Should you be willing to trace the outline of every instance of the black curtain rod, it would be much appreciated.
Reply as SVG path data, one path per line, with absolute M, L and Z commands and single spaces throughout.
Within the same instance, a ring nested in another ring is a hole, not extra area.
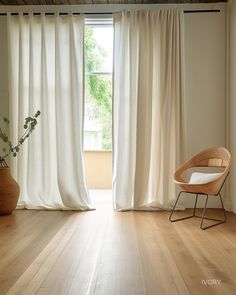
M 184 10 L 184 13 L 213 13 L 220 12 L 220 9 L 217 9 L 213 10 Z
M 220 12 L 220 9 L 217 9 L 213 10 L 184 10 L 184 13 L 213 13 Z M 104 15 L 109 14 L 113 14 L 113 12 L 106 12 L 102 13 L 84 13 L 82 14 L 89 15 L 99 15 L 103 14 Z M 52 12 L 48 12 L 44 14 L 47 15 L 54 15 L 57 13 Z M 67 15 L 70 13 L 64 12 L 60 12 L 59 15 Z M 34 12 L 33 15 L 40 15 L 43 13 L 39 12 Z M 6 13 L 0 13 L 0 16 L 5 16 L 8 14 Z M 9 13 L 12 15 L 19 15 L 19 13 Z M 75 15 L 79 15 L 82 13 L 78 13 L 77 14 L 76 12 L 71 14 Z M 25 12 L 27 13 L 23 13 L 23 15 L 29 15 L 29 12 Z
M 51 13 L 52 12 L 48 12 L 43 14 L 51 16 L 57 14 L 53 12 Z M 35 12 L 31 14 L 35 15 L 40 15 L 43 13 L 41 12 Z M 66 13 L 60 12 L 59 15 L 67 15 L 70 13 L 64 12 Z M 0 13 L 0 16 L 7 16 L 7 13 Z M 19 15 L 19 13 L 9 13 L 14 16 Z M 23 15 L 28 15 L 31 13 L 27 12 L 24 12 Z M 74 15 L 79 15 L 82 13 L 71 13 Z M 104 14 L 111 14 L 109 13 L 101 13 Z M 92 14 L 96 14 L 94 13 L 89 13 Z M 102 14 L 100 13 L 95 13 L 98 14 Z M 83 13 L 86 14 L 88 13 Z
M 90 15 L 102 15 L 100 14 L 105 15 L 112 14 L 112 12 L 106 12 L 104 13 L 83 13 L 81 14 Z M 43 14 L 51 16 L 57 14 L 57 12 L 47 12 Z M 70 13 L 68 12 L 59 12 L 59 15 L 69 15 Z M 35 12 L 31 14 L 35 15 L 40 15 L 43 13 L 41 12 Z M 73 15 L 79 15 L 82 13 L 73 12 L 75 13 L 71 13 Z M 8 14 L 6 13 L 0 13 L 0 16 L 5 16 Z M 19 15 L 18 11 L 17 13 L 9 13 L 14 16 L 15 15 Z M 28 15 L 31 13 L 27 12 L 24 12 L 23 15 Z

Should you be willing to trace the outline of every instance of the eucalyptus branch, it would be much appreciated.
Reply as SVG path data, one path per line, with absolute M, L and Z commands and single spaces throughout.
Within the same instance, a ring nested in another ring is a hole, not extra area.
M 20 142 L 23 141 L 26 139 L 27 132 L 29 135 L 30 133 L 28 133 L 28 130 L 20 137 L 20 140 L 19 138 L 18 142 L 16 146 L 12 148 L 12 147 L 8 150 L 7 154 L 6 154 L 1 158 L 4 159 L 12 153 L 16 152 L 14 151 L 18 152 L 19 147 L 24 144 Z M 13 155 L 14 157 L 14 154 Z
M 13 147 L 12 143 L 11 142 L 8 138 L 5 132 L 4 133 L 0 126 L 0 137 L 3 141 L 9 145 L 9 147 L 8 151 L 4 155 L 0 157 L 0 162 L 6 161 L 5 160 L 5 158 L 9 156 L 11 154 L 13 154 L 13 157 L 16 157 L 21 147 L 25 141 L 30 135 L 34 130 L 38 122 L 37 123 L 37 118 L 40 114 L 40 111 L 37 111 L 33 117 L 29 117 L 25 118 L 25 120 L 24 127 L 25 131 L 23 134 L 18 140 L 17 144 Z M 4 122 L 10 123 L 8 122 L 10 121 L 6 118 L 4 118 Z

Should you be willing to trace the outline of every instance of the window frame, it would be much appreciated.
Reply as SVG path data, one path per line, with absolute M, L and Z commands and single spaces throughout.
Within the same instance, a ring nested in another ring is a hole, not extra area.
M 90 15 L 86 16 L 85 20 L 85 29 L 87 28 L 86 27 L 99 28 L 103 27 L 106 28 L 108 27 L 113 28 L 113 19 L 111 14 L 103 14 L 99 15 Z M 87 77 L 90 76 L 108 76 L 111 80 L 113 84 L 113 64 L 112 67 L 111 72 L 105 71 L 95 71 L 87 72 L 84 66 L 84 82 L 85 86 L 84 87 L 84 99 L 85 97 L 84 106 L 84 126 L 85 124 L 85 118 L 86 110 L 85 112 L 86 106 L 86 89 L 87 89 L 86 85 Z M 87 153 L 88 152 L 96 152 L 100 153 L 112 152 L 112 146 L 111 149 L 86 149 L 84 143 L 85 134 L 85 130 L 83 127 L 83 151 Z M 112 95 L 113 97 L 113 87 L 111 87 Z M 112 133 L 111 135 L 111 141 L 112 139 Z M 84 53 L 84 57 L 85 59 L 85 55 Z M 111 123 L 112 125 L 112 120 Z

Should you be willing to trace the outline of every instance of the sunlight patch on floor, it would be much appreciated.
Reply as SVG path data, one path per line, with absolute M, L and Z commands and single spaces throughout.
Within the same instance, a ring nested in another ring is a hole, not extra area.
M 92 204 L 93 204 L 95 208 L 113 208 L 112 197 L 112 190 L 108 189 L 104 190 L 106 189 L 100 190 L 102 189 L 91 189 L 93 190 L 89 190 L 90 198 L 91 196 Z

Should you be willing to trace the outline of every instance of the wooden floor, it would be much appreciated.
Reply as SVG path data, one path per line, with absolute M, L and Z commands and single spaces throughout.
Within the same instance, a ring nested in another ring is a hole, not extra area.
M 148 295 L 201 294 L 236 294 L 236 215 L 228 213 L 228 223 L 204 231 L 199 229 L 199 219 L 191 219 L 174 223 L 168 221 L 169 212 L 129 212 L 117 213 L 107 208 L 88 212 L 33 211 L 29 210 L 16 211 L 12 215 L 0 217 L 0 294 L 46 295 L 53 294 L 57 295 L 64 294 L 88 295 L 92 294 L 121 295 L 144 294 Z M 216 212 L 220 216 L 219 211 L 208 210 L 210 215 Z

